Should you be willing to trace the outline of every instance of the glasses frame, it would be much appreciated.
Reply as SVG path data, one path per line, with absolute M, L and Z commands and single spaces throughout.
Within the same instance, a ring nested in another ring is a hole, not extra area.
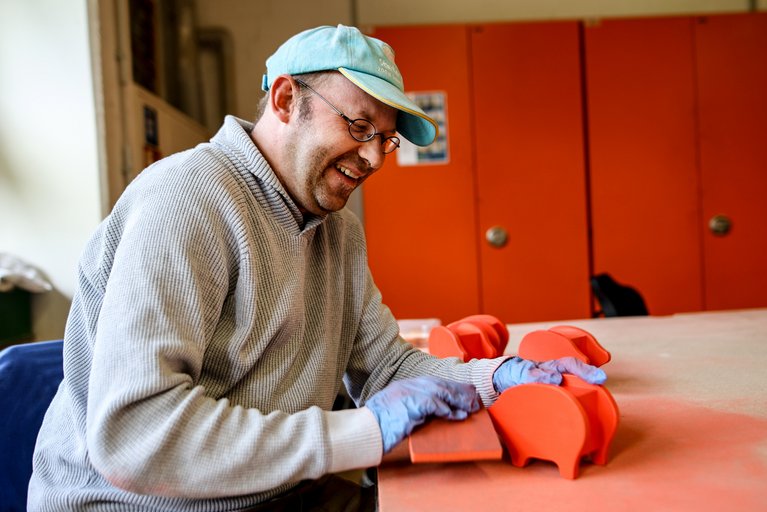
M 305 82 L 299 78 L 293 77 L 294 80 L 301 86 L 306 88 L 316 95 L 334 111 L 339 116 L 348 123 L 348 130 L 350 135 L 358 142 L 368 142 L 372 140 L 378 135 L 381 139 L 382 150 L 384 154 L 389 154 L 396 150 L 400 145 L 400 138 L 396 136 L 387 136 L 381 132 L 377 132 L 373 122 L 363 118 L 352 119 L 347 116 L 327 99 Z M 360 127 L 360 122 L 364 128 L 368 126 L 372 128 L 372 133 L 365 129 L 366 135 L 362 138 L 358 137 L 352 130 L 353 126 Z

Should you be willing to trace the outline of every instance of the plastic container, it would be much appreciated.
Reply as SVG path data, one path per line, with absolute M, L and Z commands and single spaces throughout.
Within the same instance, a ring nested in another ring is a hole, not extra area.
M 398 320 L 400 331 L 400 335 L 407 341 L 420 350 L 428 353 L 428 340 L 431 330 L 435 327 L 441 325 L 441 320 L 434 318 L 429 318 L 425 319 L 408 319 Z

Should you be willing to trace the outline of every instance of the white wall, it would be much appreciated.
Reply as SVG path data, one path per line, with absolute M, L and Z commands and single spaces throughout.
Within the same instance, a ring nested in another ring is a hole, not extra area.
M 196 0 L 198 25 L 209 27 L 222 27 L 230 32 L 234 45 L 233 52 L 236 111 L 231 113 L 247 120 L 253 120 L 257 103 L 262 95 L 261 86 L 261 78 L 265 70 L 265 61 L 283 41 L 302 30 L 325 24 L 331 25 L 351 23 L 352 4 L 350 0 L 300 0 L 291 2 L 283 0 Z
M 82 0 L 3 0 L 0 4 L 0 251 L 14 254 L 43 271 L 55 286 L 56 291 L 33 298 L 34 327 L 38 339 L 49 339 L 61 336 L 72 292 L 77 258 L 89 234 L 101 218 L 100 176 L 98 167 L 96 122 L 88 35 L 86 2 Z

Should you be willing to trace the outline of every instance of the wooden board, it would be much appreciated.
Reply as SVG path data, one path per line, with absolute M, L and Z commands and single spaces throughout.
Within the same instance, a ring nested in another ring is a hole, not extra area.
M 500 460 L 503 454 L 503 450 L 487 410 L 482 407 L 478 412 L 473 414 L 463 421 L 454 421 L 436 418 L 432 420 L 412 433 L 409 440 L 410 457 L 412 463 L 451 462 L 483 460 Z

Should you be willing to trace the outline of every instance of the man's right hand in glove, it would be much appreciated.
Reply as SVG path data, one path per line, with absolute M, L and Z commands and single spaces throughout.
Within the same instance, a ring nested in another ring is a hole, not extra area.
M 423 376 L 395 381 L 374 395 L 364 405 L 372 411 L 379 423 L 382 433 L 384 453 L 387 453 L 413 431 L 415 427 L 425 422 L 428 417 L 435 416 L 449 419 L 460 420 L 467 418 L 469 414 L 477 411 L 481 404 L 475 386 L 431 376 Z

